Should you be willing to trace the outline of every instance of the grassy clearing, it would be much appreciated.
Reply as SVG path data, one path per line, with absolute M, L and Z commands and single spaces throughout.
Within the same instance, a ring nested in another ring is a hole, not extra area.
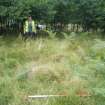
M 105 79 L 105 75 L 104 77 L 105 71 L 105 45 L 105 41 L 101 38 L 96 35 L 88 35 L 87 33 L 83 33 L 79 34 L 71 33 L 71 35 L 67 36 L 68 35 L 64 34 L 64 38 L 62 39 L 54 37 L 54 35 L 46 38 L 38 38 L 35 40 L 27 40 L 27 42 L 23 42 L 20 37 L 16 38 L 13 37 L 11 38 L 8 37 L 6 38 L 1 37 L 0 40 L 0 105 L 104 105 L 105 89 L 105 83 L 104 85 Z M 52 98 L 41 100 L 28 100 L 25 98 L 29 95 L 46 95 L 44 94 L 55 95 L 67 95 L 67 97 L 61 98 Z M 88 97 L 86 96 L 91 96 L 92 97 Z

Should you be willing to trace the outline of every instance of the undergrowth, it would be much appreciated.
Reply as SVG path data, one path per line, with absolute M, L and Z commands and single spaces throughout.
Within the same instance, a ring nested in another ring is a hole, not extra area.
M 58 38 L 55 33 L 49 32 L 49 37 L 43 38 L 45 37 L 41 37 L 34 39 L 36 40 L 29 39 L 25 42 L 22 40 L 20 35 L 18 38 L 5 37 L 7 38 L 0 37 L 0 105 L 105 105 L 104 99 L 105 97 L 105 43 L 104 39 L 100 38 L 99 35 L 94 35 L 86 33 L 82 33 L 78 34 L 74 33 L 70 33 L 69 35 L 62 33 L 62 34 L 64 38 Z M 26 97 L 30 95 L 64 95 L 67 97 L 62 97 L 54 98 L 30 100 Z

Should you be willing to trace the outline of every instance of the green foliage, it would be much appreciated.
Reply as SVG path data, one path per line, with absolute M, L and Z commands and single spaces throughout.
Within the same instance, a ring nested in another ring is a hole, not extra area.
M 65 27 L 66 25 L 70 23 L 74 24 L 78 24 L 82 26 L 84 30 L 84 31 L 88 31 L 91 29 L 95 30 L 100 29 L 102 30 L 100 31 L 105 31 L 105 23 L 104 25 L 105 17 L 105 4 L 104 0 L 62 0 L 58 1 L 54 0 L 34 0 L 7 0 L 1 0 L 0 3 L 0 16 L 5 17 L 7 17 L 13 19 L 17 19 L 21 20 L 25 19 L 28 15 L 32 15 L 35 20 L 40 22 L 49 24 L 53 25 L 55 24 L 59 24 L 61 25 L 61 29 Z

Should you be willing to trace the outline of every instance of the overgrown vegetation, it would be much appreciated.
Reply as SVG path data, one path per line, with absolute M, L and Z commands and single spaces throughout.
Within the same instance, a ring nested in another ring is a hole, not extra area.
M 63 33 L 64 37 L 65 38 L 61 39 L 50 33 L 50 36 L 45 38 L 36 38 L 36 40 L 33 40 L 29 39 L 25 42 L 22 41 L 20 36 L 17 38 L 4 37 L 0 37 L 0 105 L 104 105 L 105 101 L 104 102 L 105 94 L 105 75 L 104 77 L 105 71 L 105 48 L 104 50 L 105 41 L 100 37 L 98 37 L 102 35 L 97 35 L 85 33 L 78 34 L 74 33 L 69 33 L 69 35 Z M 39 99 L 33 100 L 28 100 L 27 97 L 29 95 L 44 95 L 42 94 L 57 95 L 55 94 L 62 95 L 67 95 L 67 97 L 42 99 L 40 101 Z

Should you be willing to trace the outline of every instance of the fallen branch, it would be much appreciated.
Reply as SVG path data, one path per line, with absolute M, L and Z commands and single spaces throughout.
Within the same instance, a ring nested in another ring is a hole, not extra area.
M 58 97 L 67 97 L 67 95 L 34 95 L 32 96 L 28 96 L 29 99 L 39 99 L 37 98 L 41 99 L 39 98 L 45 98 Z M 83 97 L 91 97 L 91 95 L 78 95 L 76 96 Z
M 44 98 L 57 97 L 66 97 L 68 95 L 35 95 L 33 96 L 29 96 L 27 97 L 33 99 L 38 98 Z

